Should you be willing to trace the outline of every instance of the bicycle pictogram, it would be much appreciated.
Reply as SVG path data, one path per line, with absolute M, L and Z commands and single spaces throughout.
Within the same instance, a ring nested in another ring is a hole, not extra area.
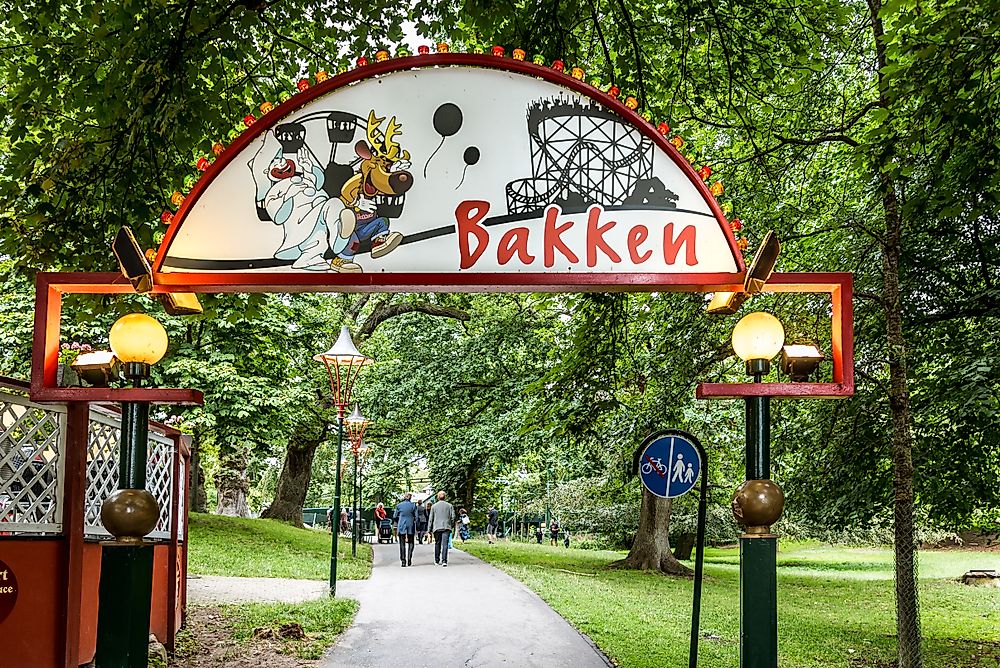
M 666 465 L 662 463 L 662 458 L 658 457 L 654 458 L 647 456 L 644 458 L 647 460 L 642 463 L 640 470 L 642 474 L 651 474 L 655 469 L 660 476 L 665 476 L 667 471 Z

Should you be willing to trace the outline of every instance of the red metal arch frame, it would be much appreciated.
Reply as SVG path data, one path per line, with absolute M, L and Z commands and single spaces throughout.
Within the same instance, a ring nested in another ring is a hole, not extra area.
M 703 199 L 708 205 L 727 240 L 739 272 L 745 271 L 745 263 L 732 231 L 718 203 L 706 183 L 673 144 L 650 123 L 619 100 L 585 82 L 552 68 L 521 60 L 477 54 L 444 53 L 401 57 L 373 63 L 347 71 L 315 84 L 271 109 L 236 138 L 208 168 L 194 185 L 177 211 L 158 250 L 156 259 L 152 266 L 154 273 L 159 273 L 173 240 L 188 214 L 205 190 L 242 150 L 293 112 L 314 100 L 356 82 L 396 72 L 453 66 L 477 67 L 517 73 L 541 79 L 574 91 L 592 99 L 620 116 L 653 141 L 655 145 L 665 152 L 694 185 Z M 272 280 L 286 280 L 276 277 Z M 187 272 L 169 272 L 174 274 Z
M 370 292 L 391 291 L 462 292 L 588 292 L 607 291 L 630 292 L 674 291 L 695 292 L 742 291 L 744 276 L 727 274 L 640 274 L 636 275 L 604 274 L 566 275 L 546 274 L 358 274 L 348 280 L 342 274 L 261 274 L 222 276 L 218 274 L 159 274 L 152 294 L 179 292 Z M 199 404 L 204 400 L 201 391 L 181 389 L 135 389 L 59 388 L 56 383 L 59 349 L 62 294 L 132 294 L 132 285 L 118 273 L 39 273 L 36 278 L 36 303 L 30 395 L 33 401 L 145 401 L 166 403 Z M 696 390 L 699 399 L 751 396 L 840 398 L 854 395 L 853 314 L 853 279 L 851 273 L 792 273 L 772 275 L 763 291 L 830 294 L 832 311 L 831 324 L 833 383 L 701 383 Z

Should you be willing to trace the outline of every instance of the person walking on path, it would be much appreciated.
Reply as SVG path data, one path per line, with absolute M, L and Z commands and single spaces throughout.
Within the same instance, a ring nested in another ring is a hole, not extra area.
M 400 558 L 402 568 L 411 565 L 414 546 L 414 537 L 417 521 L 417 505 L 411 501 L 412 494 L 407 492 L 400 503 L 396 507 L 393 514 L 393 518 L 397 523 L 397 533 L 399 541 Z
M 470 521 L 471 521 L 465 508 L 459 509 L 458 528 L 458 533 L 463 544 L 470 539 Z
M 383 503 L 379 502 L 375 508 L 374 515 L 377 521 L 380 521 L 386 519 L 387 514 L 385 509 Z
M 435 563 L 447 567 L 449 542 L 456 519 L 454 507 L 445 500 L 446 493 L 442 490 L 437 495 L 438 500 L 431 508 L 429 521 L 430 529 L 435 541 Z
M 492 544 L 497 538 L 498 512 L 495 506 L 491 506 L 487 514 L 487 533 L 488 543 Z
M 340 533 L 347 533 L 349 525 L 348 515 L 346 508 L 342 508 L 340 512 L 339 523 L 339 529 Z
M 550 532 L 550 546 L 557 546 L 558 542 L 559 534 L 559 523 L 554 518 L 549 526 Z
M 426 507 L 422 504 L 417 504 L 416 527 L 416 540 L 417 544 L 423 544 L 424 535 L 427 531 L 427 520 L 430 507 L 429 501 Z

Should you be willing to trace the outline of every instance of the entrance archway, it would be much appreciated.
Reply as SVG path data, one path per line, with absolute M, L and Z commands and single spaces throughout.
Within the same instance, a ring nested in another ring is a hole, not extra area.
M 496 56 L 430 53 L 364 64 L 336 76 L 301 81 L 299 94 L 244 118 L 245 130 L 227 147 L 218 142 L 197 161 L 203 175 L 188 192 L 173 194 L 177 210 L 164 212 L 167 234 L 144 268 L 151 294 L 238 292 L 671 291 L 742 293 L 746 288 L 747 267 L 734 228 L 712 193 L 722 193 L 706 167 L 697 171 L 678 149 L 684 142 L 664 124 L 652 124 L 637 113 L 636 100 L 586 84 L 582 72 Z M 62 388 L 56 383 L 62 294 L 129 294 L 134 285 L 118 273 L 39 273 L 36 280 L 36 308 L 30 398 L 37 402 L 139 402 L 201 403 L 198 390 Z M 698 397 L 776 396 L 844 397 L 853 395 L 852 277 L 847 273 L 781 273 L 769 276 L 762 291 L 829 294 L 831 302 L 832 382 L 812 383 L 701 384 Z

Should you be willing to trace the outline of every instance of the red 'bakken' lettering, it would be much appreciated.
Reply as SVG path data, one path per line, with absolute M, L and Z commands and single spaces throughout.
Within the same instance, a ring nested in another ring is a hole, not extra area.
M 489 202 L 477 200 L 468 200 L 462 202 L 457 206 L 455 214 L 456 218 L 461 269 L 468 269 L 472 267 L 486 250 L 489 242 L 489 234 L 479 223 L 488 213 L 490 206 Z M 477 244 L 475 249 L 470 249 L 469 234 L 475 235 Z
M 579 261 L 578 257 L 569 249 L 561 239 L 561 235 L 575 225 L 571 220 L 561 225 L 556 224 L 557 219 L 561 212 L 560 206 L 551 206 L 546 209 L 544 237 L 544 267 L 552 267 L 555 262 L 555 252 L 557 248 L 572 264 Z
M 629 230 L 628 239 L 628 249 L 631 261 L 635 264 L 641 264 L 650 258 L 653 252 L 648 249 L 641 253 L 639 251 L 639 245 L 643 243 L 648 237 L 648 228 L 644 225 L 636 225 Z
M 587 262 L 587 267 L 594 267 L 597 263 L 597 250 L 600 249 L 612 262 L 617 263 L 621 261 L 621 257 L 605 242 L 603 235 L 618 224 L 614 220 L 601 225 L 599 223 L 602 210 L 600 206 L 595 205 L 590 207 L 588 214 L 587 242 L 586 246 Z
M 498 263 L 504 265 L 508 263 L 516 253 L 520 262 L 525 265 L 529 265 L 535 260 L 535 256 L 531 255 L 528 251 L 529 228 L 525 227 L 516 227 L 507 231 L 501 238 L 497 252 Z
M 665 263 L 672 266 L 676 261 L 681 245 L 685 245 L 685 263 L 689 266 L 694 266 L 698 263 L 695 252 L 696 232 L 696 227 L 689 225 L 685 226 L 675 238 L 673 236 L 674 224 L 669 222 L 664 229 L 663 245 L 664 259 Z
M 557 251 L 569 264 L 579 263 L 580 259 L 570 244 L 583 245 L 588 268 L 598 265 L 598 251 L 615 264 L 623 262 L 620 253 L 605 236 L 617 226 L 620 221 L 601 222 L 601 217 L 605 212 L 600 205 L 592 205 L 587 212 L 586 233 L 570 234 L 566 240 L 562 237 L 575 227 L 576 222 L 572 220 L 559 221 L 563 210 L 557 205 L 549 205 L 545 211 L 542 231 L 523 226 L 510 228 L 502 234 L 496 246 L 497 263 L 501 266 L 506 265 L 516 258 L 523 266 L 530 267 L 538 258 L 529 251 L 531 239 L 542 233 L 542 258 L 545 268 L 555 266 Z M 461 269 L 471 269 L 494 243 L 483 222 L 490 209 L 489 201 L 469 200 L 459 204 L 455 211 Z M 697 226 L 667 223 L 653 229 L 662 229 L 662 256 L 665 266 L 675 265 L 683 249 L 685 264 L 690 267 L 698 265 L 696 250 Z M 624 231 L 624 240 L 632 266 L 643 265 L 653 257 L 654 251 L 643 246 L 650 240 L 650 226 L 637 222 Z M 622 233 L 612 236 L 613 242 L 622 243 Z

